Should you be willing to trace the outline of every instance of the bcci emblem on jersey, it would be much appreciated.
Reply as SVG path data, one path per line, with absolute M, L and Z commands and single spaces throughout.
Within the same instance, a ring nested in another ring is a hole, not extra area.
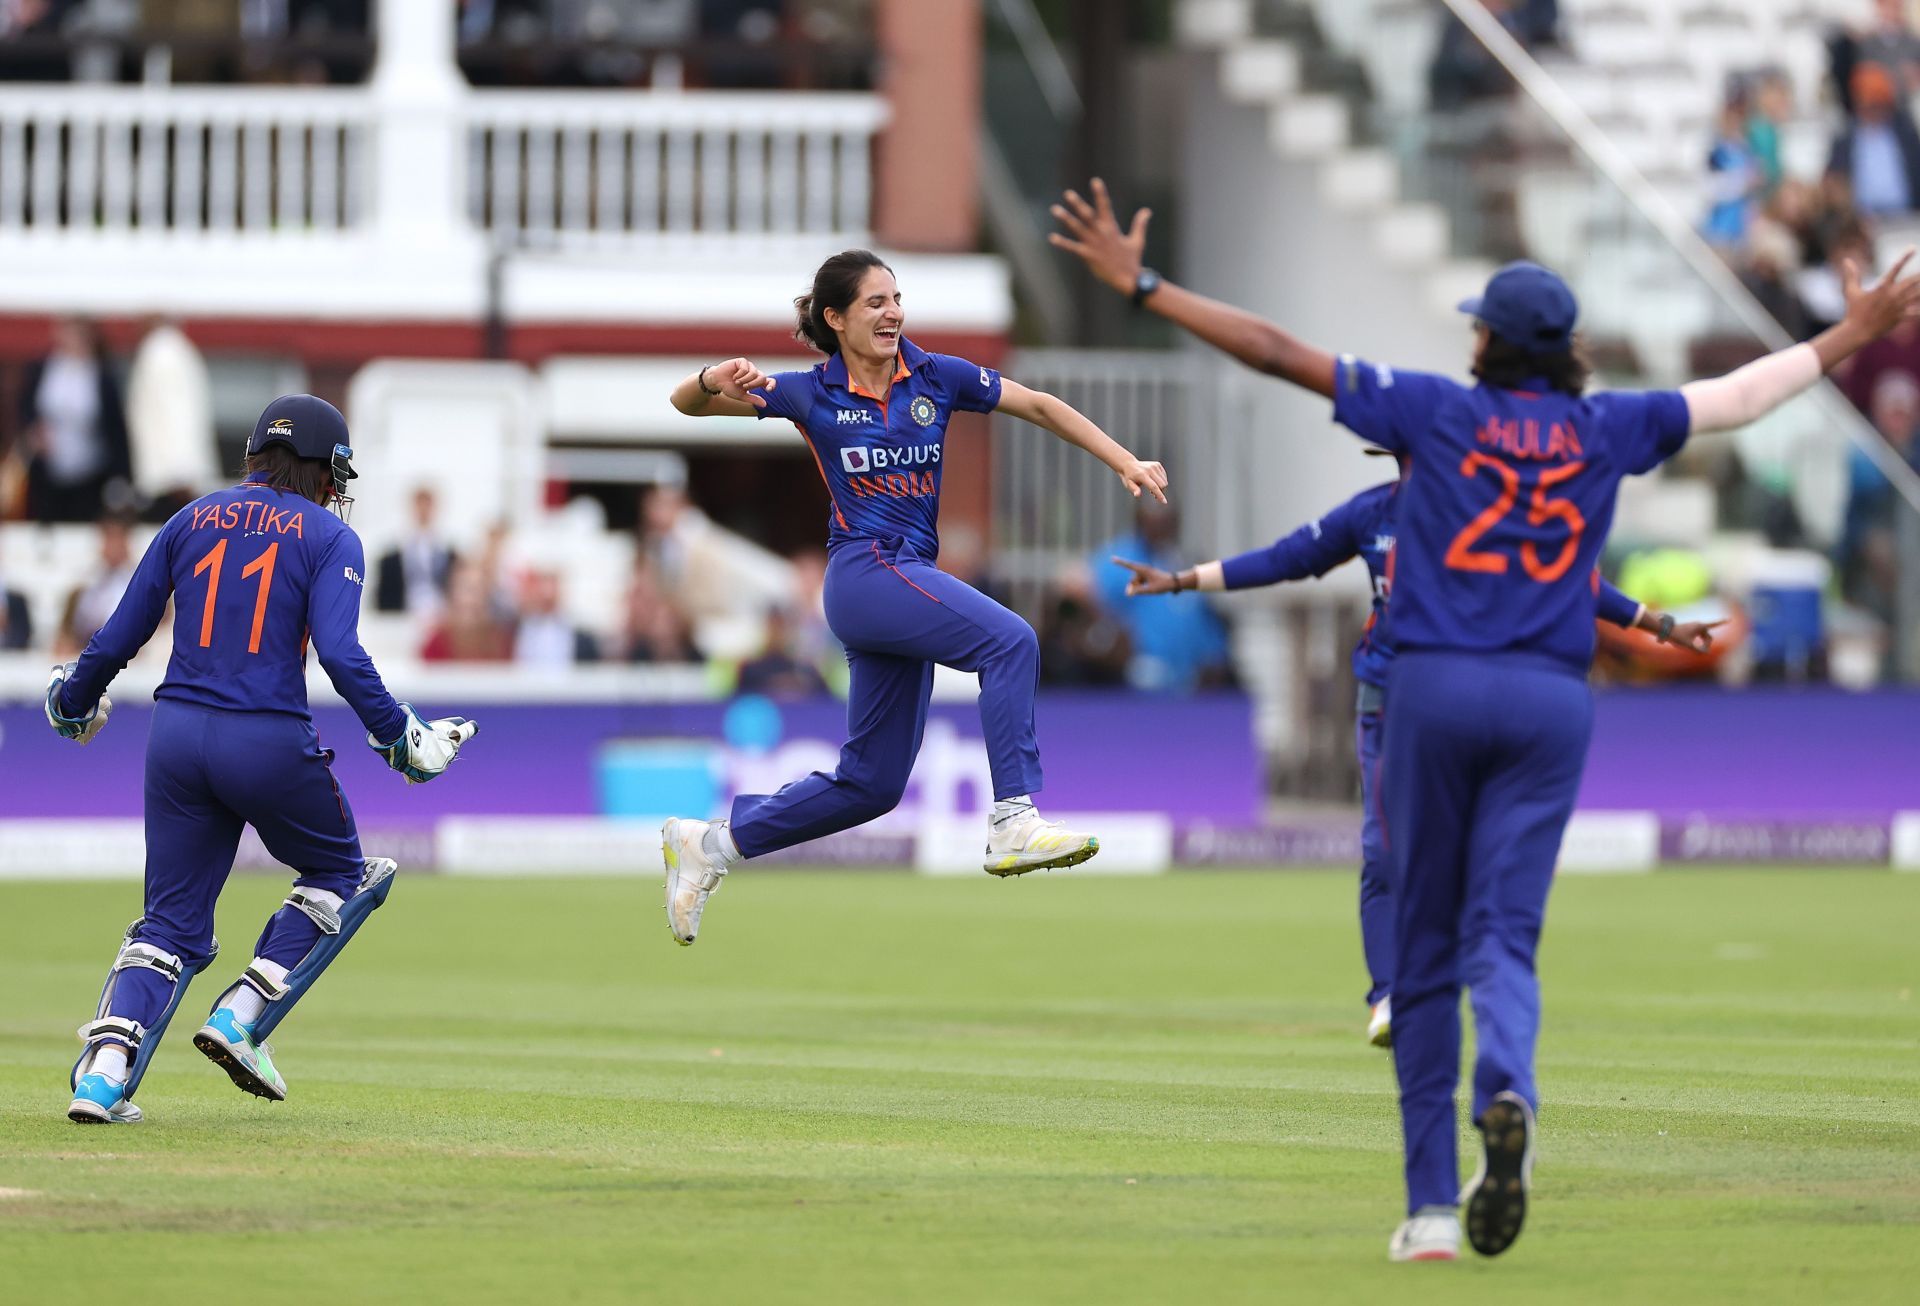
M 909 412 L 914 421 L 922 427 L 930 426 L 937 418 L 937 410 L 931 399 L 925 396 L 916 396 L 910 403 Z

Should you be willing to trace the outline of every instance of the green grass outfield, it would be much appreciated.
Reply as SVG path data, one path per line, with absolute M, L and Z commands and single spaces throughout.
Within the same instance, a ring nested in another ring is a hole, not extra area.
M 120 929 L 137 909 L 133 884 L 0 884 L 0 1301 L 273 1302 L 1117 1303 L 1914 1301 L 1920 1250 L 1920 875 L 1711 871 L 1562 881 L 1548 921 L 1541 1151 L 1534 1210 L 1521 1243 L 1500 1261 L 1389 1267 L 1383 1253 L 1401 1203 L 1389 1059 L 1364 1045 L 1353 877 L 1335 874 L 936 881 L 874 874 L 804 875 L 746 870 L 715 900 L 698 947 L 673 947 L 651 883 L 402 880 L 384 909 L 275 1040 L 293 1097 L 279 1106 L 241 1095 L 189 1045 L 196 1017 L 243 962 L 280 883 L 239 878 L 222 906 L 226 961 L 198 983 L 141 1093 L 147 1125 L 81 1129 L 64 1120 L 65 1074 Z

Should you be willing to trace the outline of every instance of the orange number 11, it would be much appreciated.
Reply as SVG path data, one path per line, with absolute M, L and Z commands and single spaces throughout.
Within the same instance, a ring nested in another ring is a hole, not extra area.
M 242 569 L 242 580 L 260 574 L 261 580 L 256 600 L 248 649 L 249 654 L 258 654 L 266 609 L 277 559 L 278 541 L 269 544 L 264 552 Z M 228 541 L 223 537 L 194 567 L 193 576 L 209 573 L 208 587 L 200 630 L 199 645 L 204 648 L 211 645 L 215 610 L 221 569 Z

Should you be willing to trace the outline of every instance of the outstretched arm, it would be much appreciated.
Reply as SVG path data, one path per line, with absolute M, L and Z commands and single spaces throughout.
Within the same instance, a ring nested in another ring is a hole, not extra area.
M 1885 335 L 1920 308 L 1920 276 L 1901 282 L 1900 275 L 1915 252 L 1910 247 L 1881 281 L 1870 289 L 1862 289 L 1857 266 L 1850 260 L 1843 265 L 1843 284 L 1847 307 L 1845 318 L 1810 341 L 1770 354 L 1721 377 L 1688 383 L 1679 391 L 1686 401 L 1693 433 L 1731 430 L 1759 419 L 1802 392 L 1869 343 Z
M 1047 430 L 1063 440 L 1093 455 L 1119 475 L 1135 498 L 1146 492 L 1165 504 L 1167 475 L 1161 463 L 1139 460 L 1078 411 L 1055 396 L 1028 388 L 1002 377 L 997 409 Z
M 65 680 L 57 705 L 64 716 L 84 716 L 99 699 L 113 679 L 153 636 L 163 616 L 172 593 L 170 556 L 171 540 L 175 533 L 171 520 L 150 543 L 112 615 L 91 637 L 71 676 Z
M 682 380 L 671 393 L 671 402 L 678 411 L 691 416 L 717 415 L 738 416 L 754 416 L 768 405 L 764 395 L 756 392 L 772 390 L 777 382 L 744 358 L 735 358 L 704 368 Z
M 1330 398 L 1335 388 L 1335 355 L 1306 343 L 1274 324 L 1253 314 L 1163 281 L 1143 301 L 1146 307 L 1250 367 Z M 1078 255 L 1095 277 L 1126 297 L 1135 293 L 1151 210 L 1139 209 L 1126 232 L 1120 229 L 1104 181 L 1096 177 L 1092 182 L 1092 204 L 1070 188 L 1050 211 L 1066 230 L 1049 234 L 1050 244 Z
M 1703 655 L 1711 650 L 1714 638 L 1713 632 L 1726 621 L 1702 622 L 1679 622 L 1667 614 L 1660 613 L 1627 595 L 1596 573 L 1597 614 L 1600 619 L 1626 629 L 1639 629 L 1653 634 L 1659 642 L 1675 645 Z

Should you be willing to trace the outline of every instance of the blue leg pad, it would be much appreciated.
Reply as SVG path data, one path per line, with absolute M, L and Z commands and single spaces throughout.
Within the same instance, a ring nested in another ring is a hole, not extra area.
M 143 965 L 172 980 L 172 989 L 165 1006 L 153 1023 L 139 1029 L 131 1047 L 128 1077 L 122 1093 L 131 1101 L 193 977 L 213 961 L 220 950 L 217 939 L 212 940 L 208 953 L 198 958 L 179 958 L 138 942 L 136 937 L 143 922 L 137 919 L 127 930 L 120 953 L 104 984 L 97 1008 L 95 1028 L 103 1022 L 132 1026 L 134 1021 L 109 1022 L 117 979 L 122 970 Z M 129 1041 L 125 1039 L 95 1039 L 89 1042 L 70 1073 L 70 1086 L 76 1086 L 90 1057 L 103 1041 Z M 83 1027 L 82 1038 L 87 1037 L 87 1027 Z
M 348 942 L 368 916 L 383 904 L 391 888 L 397 867 L 389 858 L 367 859 L 366 871 L 359 888 L 340 908 L 338 932 L 322 934 L 310 952 L 286 975 L 284 994 L 266 1003 L 266 1008 L 252 1026 L 251 1033 L 256 1042 L 265 1040 Z

